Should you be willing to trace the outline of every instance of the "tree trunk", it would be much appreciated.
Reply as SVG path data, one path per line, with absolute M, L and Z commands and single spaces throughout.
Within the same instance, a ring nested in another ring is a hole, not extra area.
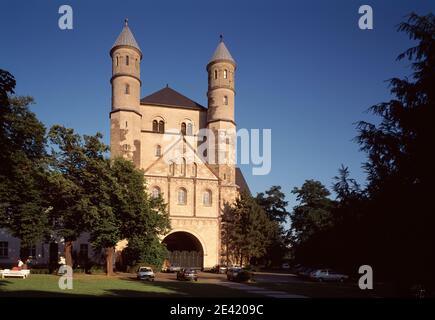
M 65 261 L 66 265 L 70 266 L 71 268 L 73 267 L 72 250 L 72 241 L 65 241 L 64 248 Z
M 108 247 L 110 248 L 106 248 L 106 275 L 109 276 L 113 275 L 113 254 L 114 248 L 112 247 Z

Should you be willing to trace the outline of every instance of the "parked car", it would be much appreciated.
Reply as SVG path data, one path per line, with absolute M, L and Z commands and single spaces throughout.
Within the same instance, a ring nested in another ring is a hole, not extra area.
M 196 270 L 188 268 L 184 268 L 186 269 L 182 269 L 177 272 L 177 280 L 191 280 L 198 281 L 198 274 Z
M 251 271 L 238 267 L 234 267 L 227 270 L 227 279 L 230 281 L 244 282 L 249 281 L 253 279 L 253 274 Z
M 301 269 L 298 273 L 299 276 L 303 278 L 310 278 L 311 273 L 314 271 L 316 271 L 316 269 L 308 267 L 305 267 Z
M 155 275 L 151 267 L 139 267 L 137 273 L 137 277 L 139 280 L 143 280 L 154 281 L 155 277 Z
M 181 266 L 177 265 L 170 265 L 168 269 L 166 270 L 169 272 L 177 272 L 181 270 L 182 269 Z
M 215 273 L 221 274 L 225 274 L 227 271 L 227 266 L 223 265 L 216 265 L 212 268 L 211 268 L 210 272 Z
M 289 270 L 290 269 L 290 265 L 287 263 L 283 263 L 281 266 L 281 268 L 285 270 Z
M 347 275 L 339 273 L 330 269 L 319 269 L 312 272 L 311 271 L 310 277 L 311 279 L 319 281 L 338 281 L 343 282 L 349 278 Z

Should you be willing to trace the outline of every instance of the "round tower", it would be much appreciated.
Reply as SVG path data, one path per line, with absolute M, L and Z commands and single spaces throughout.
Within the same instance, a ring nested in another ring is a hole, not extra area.
M 207 65 L 208 79 L 208 90 L 207 94 L 208 100 L 207 123 L 207 127 L 213 134 L 213 138 L 208 138 L 209 144 L 209 150 L 212 154 L 208 156 L 210 165 L 214 172 L 220 179 L 222 184 L 235 184 L 235 136 L 236 125 L 234 121 L 235 74 L 236 64 L 225 44 L 221 34 L 219 43 L 212 57 Z
M 125 23 L 121 32 L 110 51 L 110 55 L 112 59 L 112 75 L 111 79 L 112 91 L 112 109 L 110 114 L 111 124 L 111 157 L 122 156 L 132 160 L 138 167 L 140 164 L 140 136 L 141 120 L 142 116 L 140 110 L 140 91 L 141 87 L 140 72 L 140 63 L 142 58 L 142 54 L 141 50 L 128 26 L 128 21 L 126 18 Z

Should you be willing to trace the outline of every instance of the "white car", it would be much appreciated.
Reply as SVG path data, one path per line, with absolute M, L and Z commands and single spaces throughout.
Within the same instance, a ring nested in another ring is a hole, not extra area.
M 139 280 L 143 280 L 154 281 L 155 277 L 155 275 L 151 267 L 139 267 L 137 273 L 137 277 Z
M 310 273 L 310 278 L 314 280 L 316 280 L 320 282 L 325 281 L 338 281 L 343 282 L 349 278 L 347 275 L 341 274 L 330 269 L 319 269 Z
M 167 269 L 169 273 L 170 272 L 176 272 L 181 271 L 182 267 L 181 269 L 181 266 L 176 265 L 172 265 Z

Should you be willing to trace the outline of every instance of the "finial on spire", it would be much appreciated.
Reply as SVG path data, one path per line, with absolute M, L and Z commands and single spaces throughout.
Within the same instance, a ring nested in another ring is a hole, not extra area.
M 166 88 L 169 88 L 169 86 L 167 82 L 166 84 Z
M 223 42 L 223 34 L 220 34 L 219 38 L 220 36 L 220 42 Z
M 125 26 L 128 26 L 128 18 L 125 18 L 124 23 L 125 21 Z

